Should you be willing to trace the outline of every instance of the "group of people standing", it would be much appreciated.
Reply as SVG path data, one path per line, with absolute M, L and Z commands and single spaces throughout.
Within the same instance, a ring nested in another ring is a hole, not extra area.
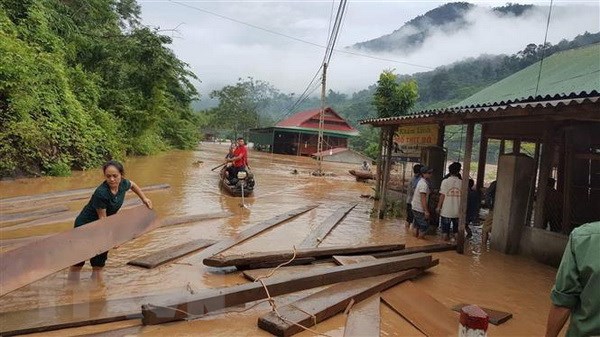
M 432 218 L 431 210 L 434 208 L 429 206 L 429 196 L 431 191 L 430 180 L 434 169 L 420 164 L 413 165 L 414 176 L 409 184 L 407 194 L 407 228 L 413 227 L 418 238 L 424 238 L 428 228 L 430 219 Z M 446 241 L 450 240 L 451 235 L 458 233 L 458 226 L 460 214 L 460 203 L 462 186 L 461 167 L 461 163 L 455 162 L 448 166 L 449 173 L 442 180 L 439 192 L 439 198 L 435 208 L 435 213 L 440 216 L 441 227 L 444 238 Z M 472 237 L 472 232 L 468 225 L 479 221 L 479 212 L 481 200 L 479 191 L 474 189 L 474 181 L 469 178 L 469 190 L 466 214 L 466 225 L 465 230 L 468 238 Z

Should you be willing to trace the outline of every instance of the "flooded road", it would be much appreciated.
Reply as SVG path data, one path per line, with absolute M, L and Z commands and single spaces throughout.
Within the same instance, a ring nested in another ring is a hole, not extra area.
M 132 158 L 125 162 L 126 177 L 140 185 L 169 184 L 171 189 L 147 193 L 160 217 L 227 211 L 235 214 L 228 218 L 210 220 L 188 225 L 159 229 L 112 250 L 104 272 L 104 281 L 100 284 L 90 281 L 91 268 L 86 263 L 79 284 L 67 283 L 67 271 L 64 270 L 0 298 L 0 311 L 4 312 L 104 300 L 117 300 L 179 291 L 183 295 L 203 289 L 247 283 L 240 272 L 206 267 L 193 255 L 154 269 L 142 269 L 125 264 L 133 258 L 196 239 L 223 239 L 266 219 L 304 205 L 320 203 L 319 207 L 230 249 L 224 254 L 236 254 L 255 251 L 290 250 L 305 238 L 309 232 L 338 207 L 352 203 L 359 204 L 345 220 L 329 234 L 320 246 L 401 243 L 411 246 L 433 243 L 440 238 L 431 237 L 428 241 L 417 240 L 406 234 L 402 220 L 372 220 L 369 215 L 373 202 L 359 195 L 373 193 L 372 184 L 356 182 L 347 172 L 354 165 L 324 163 L 324 170 L 335 176 L 314 177 L 309 174 L 317 167 L 312 159 L 250 151 L 250 161 L 257 183 L 253 196 L 245 199 L 248 209 L 240 207 L 241 199 L 226 195 L 218 190 L 218 174 L 210 169 L 220 164 L 227 150 L 227 144 L 201 144 L 199 151 L 175 151 L 151 157 Z M 414 282 L 447 307 L 466 302 L 513 313 L 514 318 L 500 326 L 490 326 L 489 336 L 542 336 L 550 303 L 549 296 L 556 270 L 524 258 L 504 255 L 484 249 L 474 242 L 468 246 L 464 256 L 454 252 L 434 253 L 434 257 L 440 258 L 440 265 Z M 270 310 L 266 302 L 244 312 L 208 316 L 197 320 L 140 328 L 136 320 L 50 332 L 40 335 L 55 336 L 78 335 L 124 328 L 118 335 L 174 336 L 270 336 L 256 326 L 257 318 Z M 97 186 L 102 180 L 100 169 L 74 173 L 70 178 L 49 177 L 0 182 L 1 198 Z M 421 336 L 420 332 L 382 303 L 382 336 Z M 73 221 L 13 230 L 2 229 L 0 238 L 4 240 L 51 234 L 71 228 Z M 346 316 L 341 314 L 317 325 L 315 329 L 332 336 L 342 336 Z M 313 289 L 276 298 L 280 306 L 319 289 Z M 74 211 L 80 210 L 88 199 L 64 204 Z M 311 332 L 303 332 L 297 336 L 312 336 Z M 250 304 L 232 309 L 245 309 Z M 69 313 L 55 312 L 60 316 Z M 299 174 L 291 174 L 294 168 Z

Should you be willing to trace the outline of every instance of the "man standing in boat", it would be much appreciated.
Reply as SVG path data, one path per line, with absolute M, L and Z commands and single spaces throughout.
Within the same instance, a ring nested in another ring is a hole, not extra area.
M 245 144 L 244 137 L 237 137 L 237 146 L 233 153 L 234 157 L 225 159 L 227 162 L 231 162 L 233 164 L 229 169 L 228 167 L 229 173 L 229 179 L 235 179 L 239 171 L 245 170 L 248 164 L 248 160 L 247 151 Z

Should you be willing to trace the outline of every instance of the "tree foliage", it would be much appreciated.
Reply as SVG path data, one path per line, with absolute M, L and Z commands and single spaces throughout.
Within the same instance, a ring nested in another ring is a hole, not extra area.
M 385 69 L 380 75 L 373 98 L 373 103 L 375 106 L 379 118 L 391 117 L 395 116 L 406 115 L 414 105 L 418 97 L 418 89 L 415 81 L 408 81 L 398 84 L 396 75 L 391 71 Z
M 172 41 L 157 31 L 143 26 L 139 22 L 140 8 L 134 0 L 78 0 L 62 1 L 6 0 L 0 3 L 0 109 L 0 176 L 50 174 L 67 174 L 70 169 L 92 168 L 108 158 L 121 158 L 128 154 L 147 154 L 171 147 L 192 148 L 198 139 L 197 121 L 190 108 L 190 103 L 198 94 L 189 79 L 194 77 L 186 64 L 177 59 L 167 45 Z

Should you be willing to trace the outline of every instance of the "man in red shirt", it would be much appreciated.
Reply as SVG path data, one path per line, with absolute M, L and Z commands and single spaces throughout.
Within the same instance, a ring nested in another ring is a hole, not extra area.
M 237 139 L 237 146 L 233 153 L 233 157 L 227 159 L 227 162 L 232 162 L 233 166 L 229 168 L 229 175 L 230 179 L 236 177 L 238 172 L 245 169 L 248 164 L 248 157 L 244 139 L 242 136 Z

